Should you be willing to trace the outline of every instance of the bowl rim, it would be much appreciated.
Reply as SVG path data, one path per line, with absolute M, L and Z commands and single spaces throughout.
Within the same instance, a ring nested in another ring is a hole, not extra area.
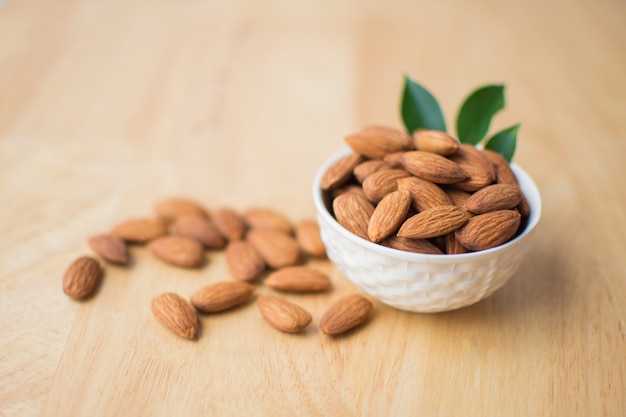
M 324 201 L 324 191 L 320 186 L 322 177 L 333 162 L 353 152 L 351 148 L 347 147 L 330 156 L 317 171 L 313 184 L 313 196 L 318 215 L 336 232 L 359 246 L 382 255 L 409 262 L 449 263 L 463 261 L 473 261 L 491 257 L 517 245 L 535 229 L 540 219 L 542 202 L 538 188 L 528 173 L 515 163 L 510 164 L 520 186 L 530 205 L 531 211 L 524 231 L 510 241 L 496 247 L 480 251 L 461 254 L 424 254 L 405 251 L 384 246 L 362 238 L 350 232 L 338 223 L 325 206 Z

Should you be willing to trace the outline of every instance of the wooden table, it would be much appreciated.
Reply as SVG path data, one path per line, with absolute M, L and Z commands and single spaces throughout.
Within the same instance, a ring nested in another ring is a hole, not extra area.
M 583 1 L 433 2 L 145 1 L 9 0 L 0 6 L 0 415 L 5 416 L 456 416 L 626 416 L 626 216 L 626 77 L 626 2 L 615 0 Z M 318 330 L 319 317 L 333 300 L 356 289 L 328 260 L 314 264 L 331 276 L 335 289 L 326 295 L 290 296 L 313 314 L 314 324 L 302 335 L 283 334 L 267 325 L 253 303 L 231 312 L 201 318 L 202 335 L 195 343 L 179 339 L 159 325 L 149 311 L 150 299 L 161 292 L 174 291 L 187 296 L 208 283 L 230 279 L 222 252 L 209 253 L 209 264 L 199 271 L 181 270 L 158 261 L 142 247 L 133 247 L 131 268 L 107 266 L 105 280 L 96 296 L 85 302 L 73 302 L 60 290 L 62 273 L 77 256 L 91 253 L 85 239 L 129 217 L 152 215 L 154 202 L 171 195 L 193 197 L 210 208 L 268 206 L 284 212 L 295 222 L 315 215 L 310 191 L 317 166 L 344 145 L 342 136 L 373 122 L 400 127 L 399 100 L 405 72 L 426 86 L 439 98 L 450 125 L 463 98 L 477 85 L 506 82 L 507 109 L 494 120 L 493 131 L 522 121 L 516 161 L 533 176 L 542 192 L 544 209 L 536 240 L 520 271 L 492 297 L 459 311 L 431 315 L 400 312 L 378 303 L 368 324 L 338 339 L 325 338 Z

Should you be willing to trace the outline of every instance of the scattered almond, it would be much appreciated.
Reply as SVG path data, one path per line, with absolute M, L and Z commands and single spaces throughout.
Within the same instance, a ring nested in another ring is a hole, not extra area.
M 401 237 L 405 237 L 417 239 L 426 239 L 444 235 L 454 231 L 463 225 L 468 219 L 466 213 L 461 209 L 452 205 L 434 207 L 423 211 L 407 219 L 400 228 L 397 235 Z
M 254 292 L 255 287 L 244 282 L 235 281 L 231 282 L 221 282 L 209 285 L 202 288 L 194 293 L 191 298 L 191 304 L 199 311 L 205 313 L 211 313 L 218 312 L 233 308 L 246 302 Z
M 184 299 L 180 295 L 173 293 L 165 293 L 153 298 L 151 304 L 151 309 L 155 317 L 167 328 L 179 336 L 188 339 L 194 339 L 198 331 L 198 318 L 192 306 Z
M 111 262 L 119 264 L 126 264 L 128 261 L 128 254 L 126 242 L 122 238 L 115 236 L 102 234 L 100 235 L 93 236 L 88 239 L 89 245 L 93 251 L 104 259 Z
M 326 274 L 306 266 L 294 266 L 282 268 L 270 274 L 264 281 L 264 285 L 280 291 L 304 293 L 307 292 L 317 292 L 324 291 L 330 288 L 331 284 L 330 278 Z
M 256 207 L 248 210 L 243 214 L 243 218 L 250 227 L 258 229 L 270 229 L 279 231 L 284 233 L 291 234 L 294 229 L 293 223 L 284 216 L 273 209 L 262 207 Z
M 353 153 L 342 157 L 333 163 L 324 174 L 321 180 L 321 187 L 325 190 L 334 189 L 343 184 L 352 176 L 354 170 L 363 160 L 362 156 L 356 153 Z
M 100 265 L 96 259 L 87 256 L 83 256 L 72 262 L 66 271 L 63 278 L 63 289 L 66 295 L 74 299 L 83 299 L 89 296 L 95 290 L 102 278 L 103 271 Z
M 160 219 L 144 218 L 134 218 L 123 222 L 114 227 L 111 231 L 110 234 L 121 238 L 128 242 L 142 244 L 159 237 L 167 235 L 168 232 L 166 224 Z
M 254 247 L 264 261 L 272 268 L 279 268 L 298 264 L 301 260 L 301 254 L 300 247 L 295 239 L 289 235 L 280 231 L 269 229 L 251 229 L 247 235 L 247 239 Z
M 301 221 L 296 226 L 295 235 L 298 243 L 304 252 L 312 256 L 321 258 L 326 257 L 326 249 L 321 237 L 319 225 L 315 220 L 310 220 L 306 219 Z
M 211 219 L 192 215 L 183 215 L 176 218 L 173 223 L 172 228 L 173 233 L 179 236 L 185 237 L 196 240 L 202 244 L 206 249 L 222 249 L 225 245 L 225 240 Z
M 374 210 L 368 225 L 368 236 L 370 241 L 378 243 L 397 231 L 400 226 L 404 221 L 411 206 L 412 201 L 410 192 L 406 190 L 401 190 L 390 193 L 381 200 Z
M 251 243 L 245 240 L 238 240 L 229 243 L 226 248 L 226 262 L 229 269 L 234 278 L 238 280 L 248 281 L 252 281 L 258 278 L 261 273 L 266 269 L 266 263 Z
M 160 201 L 155 205 L 154 209 L 157 215 L 165 220 L 170 221 L 180 216 L 191 215 L 208 218 L 209 216 L 206 210 L 197 202 L 190 199 L 172 197 L 174 198 L 168 198 Z
M 259 310 L 265 319 L 274 327 L 284 332 L 293 333 L 297 333 L 302 331 L 312 322 L 312 315 L 298 305 L 280 297 L 269 295 L 262 295 L 258 297 L 257 304 Z
M 498 210 L 475 216 L 469 219 L 465 225 L 457 230 L 455 234 L 457 240 L 465 247 L 470 250 L 477 251 L 488 249 L 499 245 L 509 240 L 515 234 L 519 227 L 521 218 L 520 214 L 516 211 L 512 210 Z
M 320 322 L 320 328 L 323 333 L 329 335 L 337 335 L 345 332 L 359 325 L 365 321 L 372 307 L 372 303 L 360 294 L 352 294 L 343 297 L 334 303 L 324 314 Z
M 374 211 L 373 205 L 363 196 L 353 193 L 346 193 L 334 199 L 333 204 L 333 210 L 338 223 L 351 232 L 365 239 L 369 240 L 368 233 L 368 225 L 371 217 Z
M 224 238 L 230 241 L 234 241 L 242 239 L 245 233 L 246 227 L 245 220 L 234 210 L 230 208 L 221 208 L 213 211 L 211 218 L 213 222 Z
M 192 268 L 202 266 L 205 260 L 204 250 L 201 244 L 196 240 L 178 236 L 164 236 L 151 241 L 148 245 L 148 249 L 155 255 L 164 261 L 177 266 Z

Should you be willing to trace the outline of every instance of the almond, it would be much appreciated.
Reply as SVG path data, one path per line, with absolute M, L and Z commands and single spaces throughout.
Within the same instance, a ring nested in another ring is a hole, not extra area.
M 283 232 L 289 234 L 293 232 L 294 228 L 293 224 L 282 214 L 270 208 L 256 207 L 248 210 L 242 215 L 248 226 L 259 229 L 271 229 Z
M 361 183 L 369 176 L 374 173 L 382 170 L 391 169 L 391 165 L 386 162 L 382 160 L 369 160 L 359 164 L 354 168 L 353 173 L 357 180 Z
M 494 182 L 496 178 L 496 173 L 494 167 L 486 157 L 482 151 L 478 150 L 475 146 L 466 143 L 460 145 L 458 152 L 450 157 L 450 160 L 455 162 L 462 167 L 469 176 L 466 180 L 454 184 L 452 187 L 467 191 L 476 191 Z
M 155 317 L 167 328 L 179 336 L 188 339 L 194 339 L 198 331 L 198 318 L 192 306 L 184 299 L 180 295 L 173 293 L 164 293 L 153 298 L 151 302 L 151 309 Z
M 168 221 L 184 215 L 193 215 L 201 217 L 208 218 L 209 216 L 206 210 L 197 202 L 189 199 L 172 197 L 162 200 L 157 203 L 154 208 L 155 211 L 158 216 Z
M 521 216 L 517 211 L 511 210 L 499 210 L 475 216 L 469 219 L 465 225 L 456 231 L 455 235 L 457 240 L 465 247 L 470 250 L 477 251 L 483 250 L 498 246 L 504 243 L 514 236 L 520 224 Z
M 255 287 L 244 282 L 236 282 L 221 282 L 209 285 L 202 288 L 194 293 L 191 298 L 191 304 L 199 311 L 205 313 L 211 313 L 223 311 L 245 303 L 250 297 L 254 293 Z
M 103 271 L 100 265 L 96 259 L 87 256 L 83 256 L 72 262 L 66 271 L 63 278 L 63 289 L 66 295 L 74 299 L 82 299 L 88 297 L 96 288 L 100 282 L 102 277 Z
M 155 255 L 164 261 L 173 265 L 192 268 L 202 266 L 205 260 L 204 250 L 201 244 L 196 240 L 178 236 L 166 236 L 155 239 L 148 244 L 148 249 Z
M 405 237 L 417 239 L 426 239 L 444 235 L 456 230 L 464 224 L 468 219 L 466 213 L 461 209 L 452 205 L 434 207 L 423 211 L 407 219 L 396 234 L 401 237 Z
M 451 184 L 460 182 L 468 178 L 468 174 L 459 165 L 443 156 L 434 153 L 422 151 L 411 151 L 405 153 L 403 160 L 403 166 L 406 171 L 416 176 L 438 184 Z
M 183 215 L 176 218 L 172 226 L 173 233 L 179 236 L 185 237 L 196 240 L 202 244 L 205 248 L 212 249 L 222 249 L 225 245 L 225 240 L 218 229 L 215 225 L 212 220 L 194 215 Z
M 264 261 L 272 268 L 280 268 L 297 264 L 301 261 L 301 253 L 300 248 L 296 240 L 288 234 L 272 229 L 251 229 L 247 235 L 247 239 L 254 247 Z
M 92 237 L 88 239 L 88 243 L 94 252 L 106 260 L 115 263 L 122 264 L 126 264 L 128 260 L 128 255 L 127 246 L 125 242 L 122 238 L 115 236 L 103 234 L 103 235 L 92 236 Z
M 293 333 L 297 333 L 302 331 L 312 322 L 312 315 L 299 306 L 280 297 L 269 295 L 262 295 L 258 297 L 257 305 L 259 310 L 266 320 L 274 327 L 284 332 Z
M 375 125 L 368 125 L 362 131 L 369 134 L 377 134 L 385 137 L 389 140 L 401 144 L 404 150 L 409 150 L 414 149 L 413 138 L 403 130 L 392 128 L 387 126 Z
M 321 184 L 322 189 L 327 190 L 334 189 L 348 181 L 352 175 L 355 168 L 363 161 L 363 157 L 356 153 L 352 153 L 337 160 L 329 167 L 322 177 Z
M 367 177 L 363 183 L 363 190 L 370 201 L 374 203 L 378 203 L 389 193 L 397 190 L 397 182 L 399 179 L 409 177 L 409 173 L 402 169 L 390 169 L 388 170 L 379 171 Z
M 429 241 L 424 239 L 414 239 L 397 236 L 391 236 L 380 243 L 384 246 L 396 249 L 415 253 L 432 254 L 442 254 L 442 251 L 436 246 Z
M 372 303 L 360 294 L 352 294 L 343 297 L 334 303 L 324 314 L 320 322 L 320 329 L 324 334 L 333 335 L 337 335 L 345 332 L 359 325 L 365 321 L 372 307 Z
M 497 183 L 503 184 L 518 185 L 517 180 L 508 162 L 504 157 L 497 153 L 491 150 L 486 149 L 482 151 L 483 155 L 490 161 L 495 170 L 495 175 Z
M 415 148 L 418 150 L 435 153 L 444 156 L 452 155 L 458 151 L 459 147 L 459 141 L 446 133 L 441 131 L 420 129 L 413 133 Z
M 463 208 L 465 204 L 465 202 L 472 194 L 469 192 L 462 190 L 451 188 L 446 188 L 445 191 L 446 194 L 452 203 L 453 204 L 458 207 Z
M 224 238 L 230 241 L 234 241 L 242 239 L 246 229 L 245 220 L 234 210 L 230 208 L 221 208 L 213 211 L 211 218 L 213 222 Z
M 343 194 L 350 193 L 354 193 L 359 195 L 367 199 L 367 197 L 364 192 L 361 186 L 355 185 L 344 185 L 344 186 L 331 190 L 331 195 L 333 199 Z
M 461 254 L 469 252 L 456 238 L 455 233 L 451 232 L 445 236 L 446 242 L 445 241 L 446 254 Z
M 245 240 L 238 240 L 229 243 L 226 248 L 226 262 L 229 269 L 234 278 L 238 280 L 249 281 L 255 280 L 266 268 L 266 263 L 251 243 Z
M 119 237 L 128 242 L 137 243 L 145 243 L 155 238 L 167 235 L 168 232 L 166 224 L 160 219 L 144 218 L 134 218 L 121 223 L 116 226 L 111 230 L 110 234 Z
M 327 290 L 331 285 L 330 278 L 325 274 L 321 272 L 305 266 L 294 266 L 290 267 L 286 267 L 272 273 L 264 280 L 264 284 L 276 290 L 288 292 L 318 292 Z
M 410 146 L 410 137 L 404 133 L 398 130 L 388 128 L 376 127 L 369 127 L 360 132 L 346 136 L 345 140 L 355 153 L 365 156 L 372 159 L 381 159 L 387 154 L 405 150 L 405 146 Z
M 422 211 L 434 207 L 444 205 L 451 205 L 452 202 L 444 190 L 435 184 L 429 181 L 416 177 L 409 177 L 398 180 L 398 190 L 405 190 L 410 193 L 412 201 L 412 206 L 418 211 Z
M 402 164 L 405 152 L 406 151 L 401 151 L 403 152 L 396 152 L 388 154 L 383 158 L 383 162 L 385 162 L 390 166 L 393 168 L 402 168 Z
M 411 204 L 411 193 L 406 190 L 391 192 L 383 198 L 374 210 L 368 225 L 368 236 L 371 241 L 377 243 L 396 232 L 405 219 L 410 208 Z
M 515 208 L 520 202 L 520 194 L 519 189 L 516 185 L 502 184 L 494 184 L 483 188 L 477 191 L 467 199 L 464 205 L 465 209 L 475 214 L 480 214 L 492 211 Z
M 368 225 L 371 217 L 374 211 L 374 206 L 363 196 L 353 193 L 346 193 L 336 198 L 333 202 L 333 209 L 337 222 L 349 231 L 356 235 L 368 240 Z
M 319 225 L 315 220 L 310 220 L 306 219 L 301 221 L 296 226 L 295 235 L 298 243 L 304 252 L 312 256 L 321 258 L 326 257 L 326 249 L 321 237 Z

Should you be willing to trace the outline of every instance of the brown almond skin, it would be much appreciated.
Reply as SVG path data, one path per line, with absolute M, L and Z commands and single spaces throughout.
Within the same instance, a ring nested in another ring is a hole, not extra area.
M 414 239 L 397 236 L 391 236 L 380 243 L 384 246 L 409 252 L 427 254 L 443 254 L 443 252 L 436 246 L 429 241 L 424 239 Z
M 326 257 L 326 249 L 321 237 L 319 225 L 315 220 L 306 219 L 299 222 L 296 226 L 295 233 L 296 239 L 302 250 L 309 255 L 315 257 L 322 258 Z
M 412 201 L 412 206 L 419 212 L 434 207 L 444 205 L 451 205 L 452 202 L 444 190 L 432 182 L 416 177 L 409 177 L 398 180 L 398 190 L 405 190 L 410 193 Z
M 190 300 L 192 305 L 199 311 L 203 313 L 212 313 L 219 312 L 233 308 L 242 304 L 249 300 L 255 290 L 254 286 L 244 282 L 236 281 L 228 282 L 220 282 L 206 286 L 200 289 L 193 294 Z
M 371 217 L 374 211 L 374 206 L 363 196 L 353 193 L 346 193 L 336 198 L 333 202 L 333 210 L 338 223 L 352 233 L 369 241 L 368 232 L 368 225 Z
M 245 240 L 238 240 L 229 243 L 226 248 L 226 262 L 230 272 L 235 279 L 245 281 L 252 281 L 258 278 L 266 268 L 266 263 L 251 243 Z
M 407 146 L 411 146 L 411 138 L 403 132 L 391 128 L 377 127 L 372 126 L 354 134 L 348 135 L 344 138 L 346 142 L 353 150 L 356 153 L 372 159 L 382 159 L 388 154 L 405 150 Z
M 446 188 L 445 191 L 446 194 L 452 203 L 457 207 L 464 208 L 465 202 L 472 194 L 470 192 L 462 190 L 451 188 Z
M 399 179 L 409 177 L 409 173 L 402 169 L 391 169 L 377 172 L 367 177 L 363 183 L 363 190 L 369 201 L 376 203 L 380 202 L 387 194 L 397 190 L 398 185 L 397 183 Z
M 374 173 L 380 171 L 388 169 L 392 169 L 392 166 L 386 162 L 382 160 L 369 160 L 359 164 L 354 168 L 353 173 L 356 179 L 361 183 L 369 176 Z
M 128 262 L 128 253 L 127 246 L 124 240 L 120 237 L 103 234 L 99 235 L 93 236 L 88 239 L 89 245 L 94 252 L 107 261 L 119 264 L 124 265 Z
M 337 188 L 347 182 L 351 177 L 355 168 L 363 161 L 363 157 L 360 154 L 352 153 L 337 160 L 329 167 L 322 177 L 320 185 L 325 190 L 329 190 Z
M 427 239 L 441 236 L 454 231 L 467 222 L 468 218 L 464 210 L 452 205 L 439 206 L 428 209 L 413 216 L 406 220 L 400 228 L 397 235 L 401 237 L 405 237 L 417 239 Z
M 354 193 L 359 195 L 367 199 L 367 197 L 364 192 L 361 186 L 355 185 L 345 185 L 333 190 L 331 190 L 331 195 L 333 199 L 334 199 L 343 194 L 350 193 Z
M 360 294 L 352 294 L 343 297 L 336 301 L 324 314 L 320 322 L 320 329 L 324 334 L 331 335 L 337 335 L 345 332 L 359 325 L 365 321 L 372 307 L 372 303 Z
M 299 306 L 283 298 L 270 295 L 260 295 L 257 301 L 257 305 L 259 310 L 266 320 L 275 328 L 284 332 L 291 333 L 298 333 L 305 329 L 311 323 L 312 319 L 312 315 Z
M 325 274 L 321 272 L 305 266 L 293 266 L 280 269 L 272 273 L 264 280 L 264 285 L 280 291 L 301 293 L 320 292 L 328 290 L 331 286 L 330 278 Z
M 460 145 L 459 151 L 450 157 L 450 159 L 460 165 L 469 176 L 466 180 L 454 184 L 453 187 L 459 189 L 471 192 L 476 191 L 494 182 L 496 178 L 496 173 L 494 168 L 483 152 L 479 150 L 473 145 L 465 143 Z
M 462 254 L 470 252 L 457 240 L 454 232 L 446 234 L 445 239 L 446 239 L 445 244 L 446 254 Z
M 183 338 L 188 339 L 195 339 L 198 331 L 198 319 L 195 311 L 189 303 L 179 295 L 174 293 L 164 293 L 153 298 L 151 302 L 151 310 L 155 317 L 166 327 L 174 333 Z
M 167 226 L 165 222 L 160 219 L 144 218 L 134 218 L 120 223 L 111 230 L 110 235 L 119 237 L 123 239 L 127 242 L 142 244 L 146 243 L 154 239 L 168 234 Z
M 233 209 L 224 207 L 213 211 L 211 218 L 213 222 L 224 238 L 230 242 L 242 239 L 247 228 L 245 221 L 242 216 Z
M 192 215 L 183 215 L 176 218 L 172 225 L 172 232 L 176 235 L 196 240 L 202 244 L 206 249 L 222 249 L 225 245 L 225 240 L 211 219 Z
M 387 126 L 377 125 L 369 125 L 363 128 L 363 132 L 370 134 L 375 134 L 386 137 L 388 141 L 389 140 L 398 143 L 402 146 L 403 150 L 410 150 L 414 149 L 413 138 L 407 133 L 403 130 L 398 129 Z
M 154 210 L 158 216 L 168 221 L 173 220 L 178 217 L 188 215 L 192 215 L 207 218 L 209 217 L 208 213 L 201 204 L 193 200 L 185 198 L 172 197 L 170 198 L 164 199 L 155 204 Z
M 368 237 L 373 242 L 378 243 L 397 231 L 406 218 L 412 203 L 411 193 L 406 190 L 399 190 L 391 193 L 384 197 L 376 207 L 370 219 L 368 226 Z
M 271 267 L 276 269 L 297 264 L 301 262 L 301 254 L 300 247 L 295 239 L 291 236 L 278 230 L 268 229 L 251 229 L 248 233 L 246 238 L 254 247 L 264 261 Z
M 385 155 L 383 159 L 383 161 L 390 165 L 393 168 L 402 168 L 402 162 L 404 157 L 405 151 L 401 151 L 403 152 L 396 152 Z
M 457 152 L 459 148 L 459 141 L 446 133 L 441 131 L 420 129 L 413 133 L 415 149 L 430 152 L 445 156 L 451 155 Z
M 504 184 L 492 184 L 477 191 L 466 200 L 464 205 L 465 209 L 475 214 L 481 214 L 498 210 L 511 209 L 517 206 L 520 202 L 520 192 L 518 187 L 514 185 Z
M 291 221 L 282 214 L 273 209 L 264 207 L 257 207 L 246 210 L 243 214 L 243 217 L 249 227 L 259 229 L 270 229 L 279 231 L 288 234 L 293 233 L 294 227 Z
M 491 150 L 486 149 L 482 151 L 483 155 L 491 162 L 495 170 L 495 174 L 497 183 L 504 184 L 518 185 L 517 180 L 508 162 L 504 157 L 497 153 Z
M 498 246 L 508 241 L 514 236 L 520 225 L 521 217 L 517 211 L 513 210 L 498 210 L 475 216 L 469 219 L 466 224 L 455 232 L 456 239 L 466 248 L 473 251 L 480 251 Z
M 148 245 L 148 249 L 155 255 L 162 260 L 173 265 L 189 268 L 195 268 L 203 265 L 205 260 L 204 249 L 202 245 L 196 240 L 178 236 L 164 236 L 151 241 Z
M 82 256 L 74 261 L 64 273 L 63 282 L 63 290 L 65 294 L 74 299 L 83 299 L 92 294 L 100 282 L 103 274 L 103 270 L 96 259 L 86 256 Z
M 405 170 L 414 175 L 423 179 L 439 184 L 451 184 L 460 182 L 468 178 L 468 174 L 464 171 L 462 167 L 449 159 L 440 155 L 434 153 L 422 151 L 412 151 L 405 153 L 403 160 L 403 166 Z

